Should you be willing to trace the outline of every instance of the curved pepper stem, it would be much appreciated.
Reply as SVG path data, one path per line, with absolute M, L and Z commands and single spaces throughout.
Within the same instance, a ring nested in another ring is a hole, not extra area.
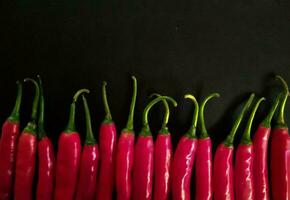
M 207 102 L 213 98 L 219 98 L 220 96 L 220 94 L 216 93 L 214 93 L 210 95 L 205 98 L 202 102 L 200 107 L 199 116 L 199 120 L 200 124 L 201 132 L 200 138 L 205 139 L 203 138 L 208 138 L 209 136 L 206 129 L 204 117 L 204 108 Z
M 263 97 L 258 100 L 258 101 L 255 105 L 253 109 L 247 122 L 247 124 L 244 132 L 242 136 L 241 141 L 240 143 L 243 144 L 250 145 L 252 143 L 251 138 L 251 129 L 254 117 L 259 106 L 262 101 L 265 101 L 265 98 Z
M 87 101 L 84 95 L 82 95 L 83 103 L 85 111 L 86 123 L 86 135 L 85 144 L 88 145 L 95 145 L 96 143 L 95 137 L 94 137 L 91 124 L 91 120 L 89 108 L 87 102 Z
M 223 142 L 225 146 L 232 147 L 233 145 L 234 138 L 238 128 L 245 114 L 248 110 L 255 96 L 255 95 L 256 94 L 252 93 L 247 101 L 238 117 L 234 123 L 234 124 L 231 130 L 229 135 L 227 137 L 224 142 Z
M 45 137 L 46 135 L 46 133 L 44 129 L 44 114 L 45 106 L 43 91 L 42 81 L 40 75 L 37 76 L 38 78 L 40 93 L 39 106 L 39 111 L 38 128 L 38 133 L 39 139 L 41 139 Z
M 177 106 L 177 102 L 172 98 L 167 96 L 160 96 L 154 99 L 149 103 L 148 103 L 143 112 L 143 127 L 141 133 L 141 135 L 148 136 L 152 135 L 151 134 L 151 133 L 148 121 L 148 115 L 149 111 L 152 107 L 154 105 L 160 101 L 165 100 L 167 100 L 171 102 L 175 107 Z
M 37 112 L 39 100 L 39 88 L 38 84 L 35 80 L 30 78 L 26 78 L 25 80 L 24 78 L 24 82 L 29 82 L 29 81 L 33 83 L 35 87 L 35 96 L 33 101 L 32 112 L 31 117 L 32 121 L 35 121 L 37 116 Z
M 105 114 L 105 118 L 103 122 L 104 123 L 110 123 L 112 122 L 112 118 L 108 102 L 107 97 L 106 88 L 107 82 L 103 81 L 102 90 L 102 96 L 105 110 L 106 116 Z
M 14 107 L 12 111 L 12 112 L 8 118 L 8 121 L 17 123 L 18 121 L 19 123 L 20 115 L 20 110 L 22 95 L 22 85 L 20 81 L 18 81 L 16 82 L 17 86 L 17 95 Z
M 167 125 L 169 120 L 170 113 L 170 109 L 168 103 L 165 99 L 162 100 L 165 110 L 165 112 L 162 125 L 160 130 L 159 133 L 163 134 L 167 134 L 169 133 Z M 161 95 L 157 93 L 152 93 L 154 94 L 150 95 L 150 97 L 155 96 L 160 97 Z M 174 105 L 174 106 L 178 106 L 176 105 L 178 104 Z
M 192 100 L 194 104 L 195 108 L 195 110 L 193 115 L 192 124 L 190 128 L 187 133 L 187 136 L 191 138 L 196 138 L 196 128 L 198 119 L 199 107 L 198 103 L 196 99 L 193 95 L 189 94 L 186 94 L 184 97 L 184 98 Z
M 76 131 L 75 124 L 75 104 L 79 96 L 83 93 L 89 93 L 89 90 L 87 89 L 82 89 L 78 90 L 75 94 L 73 98 L 73 102 L 71 103 L 70 110 L 69 119 L 68 124 L 64 132 L 67 133 L 71 133 Z
M 133 79 L 133 93 L 131 102 L 130 107 L 129 115 L 126 127 L 125 128 L 123 131 L 125 131 L 133 133 L 134 131 L 134 113 L 136 101 L 137 93 L 137 80 L 135 76 L 130 77 Z
M 270 128 L 271 126 L 271 122 L 275 112 L 279 104 L 280 100 L 282 96 L 282 94 L 279 94 L 276 98 L 268 114 L 264 119 L 261 124 L 262 124 L 262 126 L 266 128 Z
M 277 75 L 275 76 L 276 80 L 280 81 L 284 89 L 283 95 L 284 95 L 281 101 L 280 108 L 278 115 L 277 124 L 280 127 L 287 127 L 287 124 L 285 122 L 285 114 L 284 114 L 286 102 L 289 94 L 289 90 L 288 86 L 286 82 L 281 76 Z

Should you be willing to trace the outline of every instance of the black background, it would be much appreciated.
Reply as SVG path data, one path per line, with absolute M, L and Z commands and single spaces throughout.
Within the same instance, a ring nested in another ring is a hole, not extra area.
M 288 1 L 258 0 L 231 1 L 223 0 L 178 0 L 166 1 L 146 0 L 136 1 L 99 0 L 41 1 L 19 0 L 1 2 L 0 37 L 1 72 L 0 87 L 1 92 L 0 103 L 0 121 L 4 121 L 10 113 L 14 103 L 16 88 L 15 81 L 40 74 L 43 78 L 46 103 L 46 130 L 56 145 L 58 136 L 67 124 L 69 106 L 75 90 L 86 87 L 92 92 L 87 96 L 91 110 L 94 130 L 97 137 L 99 125 L 103 118 L 104 112 L 101 97 L 101 84 L 104 79 L 108 82 L 108 97 L 113 117 L 117 125 L 119 132 L 125 125 L 127 119 L 132 87 L 131 74 L 138 78 L 138 96 L 136 108 L 135 128 L 136 132 L 140 131 L 142 111 L 148 101 L 148 97 L 153 91 L 174 97 L 179 103 L 179 107 L 172 110 L 169 126 L 176 144 L 180 135 L 185 133 L 190 124 L 193 110 L 192 103 L 182 98 L 185 93 L 192 93 L 200 100 L 212 92 L 219 92 L 222 97 L 209 103 L 206 109 L 206 122 L 215 145 L 222 141 L 229 130 L 242 102 L 247 98 L 250 92 L 256 92 L 258 97 L 263 95 L 271 101 L 277 90 L 277 85 L 273 79 L 273 74 L 280 74 L 290 82 L 290 14 Z M 31 84 L 25 84 L 21 114 L 21 127 L 28 123 L 34 91 Z M 160 127 L 163 114 L 162 106 L 156 106 L 149 117 L 154 136 Z M 80 100 L 77 109 L 77 127 L 83 138 L 85 132 L 84 125 L 84 114 Z M 260 121 L 270 105 L 269 101 L 262 105 L 255 121 L 255 127 Z

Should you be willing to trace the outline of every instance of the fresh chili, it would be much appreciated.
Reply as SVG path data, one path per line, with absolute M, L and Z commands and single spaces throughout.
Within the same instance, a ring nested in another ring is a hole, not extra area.
M 194 111 L 192 123 L 188 131 L 180 140 L 176 149 L 173 160 L 172 167 L 172 194 L 173 200 L 190 200 L 191 196 L 190 191 L 190 186 L 193 164 L 194 166 L 195 157 L 197 146 L 196 131 L 196 127 L 198 119 L 199 107 L 198 103 L 193 95 L 188 94 L 184 97 L 191 99 L 193 102 L 195 107 L 195 111 Z
M 51 140 L 48 138 L 44 128 L 44 119 L 45 103 L 44 99 L 42 82 L 40 76 L 38 76 L 39 81 L 40 93 L 39 108 L 38 131 L 38 135 L 39 139 L 38 144 L 38 178 L 36 194 L 36 199 L 39 200 L 52 200 L 53 196 L 53 189 L 55 173 L 55 156 L 53 146 Z
M 290 200 L 290 182 L 289 178 L 290 170 L 290 140 L 289 136 L 288 127 L 285 121 L 285 117 L 284 115 L 286 102 L 289 94 L 289 90 L 286 81 L 280 76 L 276 76 L 276 79 L 281 82 L 284 88 L 283 96 L 279 108 L 278 117 L 276 121 L 276 125 L 273 130 L 272 134 L 271 147 L 271 153 L 270 151 L 271 158 L 270 162 L 271 170 L 271 178 L 272 200 Z
M 251 139 L 251 129 L 254 117 L 257 110 L 261 102 L 265 100 L 264 96 L 258 100 L 258 101 L 255 105 L 251 113 L 249 118 L 244 132 L 241 139 L 240 144 L 239 144 L 236 152 L 234 173 L 235 191 L 235 196 L 236 200 L 251 200 L 255 198 L 254 184 L 253 165 L 254 156 L 253 145 Z
M 255 199 L 260 200 L 269 200 L 270 198 L 270 193 L 268 175 L 268 145 L 271 129 L 271 122 L 274 114 L 278 106 L 281 95 L 278 95 L 273 104 L 268 115 L 265 118 L 260 124 L 254 135 L 253 141 L 254 157 L 253 169 L 254 173 L 254 183 Z
M 196 176 L 195 174 L 196 180 L 196 188 L 195 199 L 202 200 L 211 200 L 212 198 L 212 143 L 211 139 L 208 134 L 206 129 L 204 117 L 204 108 L 207 102 L 213 98 L 216 98 L 220 96 L 218 93 L 213 93 L 207 97 L 201 102 L 199 114 L 200 134 L 198 141 L 198 145 L 196 155 Z
M 233 154 L 234 148 L 233 143 L 235 135 L 240 124 L 245 114 L 249 108 L 253 100 L 255 95 L 252 93 L 235 122 L 229 134 L 223 143 L 219 145 L 216 151 L 214 159 L 213 176 L 213 194 L 215 200 L 234 200 L 234 192 L 233 161 Z
M 139 135 L 137 139 L 137 142 L 135 146 L 134 163 L 133 172 L 133 189 L 132 200 L 148 200 L 152 199 L 153 172 L 154 166 L 154 144 L 152 136 L 148 122 L 148 115 L 149 111 L 152 107 L 154 105 L 160 101 L 167 99 L 175 105 L 177 105 L 176 101 L 170 97 L 164 96 L 160 96 L 151 101 L 145 108 L 143 112 L 143 126 Z
M 19 120 L 20 116 L 19 112 L 21 103 L 22 95 L 22 86 L 21 82 L 17 81 L 17 86 L 18 88 L 16 100 L 14 107 L 10 116 L 7 118 L 2 127 L 2 134 L 0 144 L 0 180 L 0 200 L 9 200 L 11 196 L 12 188 L 12 182 L 14 174 L 16 151 L 17 140 L 19 135 L 20 124 Z
M 130 200 L 132 191 L 132 173 L 134 157 L 134 142 L 135 138 L 134 129 L 134 111 L 137 94 L 137 79 L 132 75 L 133 83 L 133 92 L 127 124 L 125 128 L 122 131 L 118 141 L 117 153 L 116 162 L 116 180 L 117 200 Z
M 86 98 L 82 95 L 85 112 L 86 120 L 86 136 L 85 143 L 83 148 L 81 157 L 79 175 L 77 191 L 76 200 L 93 200 L 94 198 L 96 185 L 96 181 L 98 168 L 98 162 L 99 156 L 98 147 L 92 130 L 90 113 Z
M 117 142 L 116 127 L 111 115 L 107 99 L 106 91 L 106 87 L 107 83 L 103 81 L 102 93 L 103 101 L 106 113 L 105 118 L 101 125 L 99 135 L 99 144 L 100 150 L 99 148 L 100 158 L 100 169 L 97 186 L 97 199 L 106 200 L 111 200 L 114 187 L 115 173 L 114 174 L 115 166 L 116 148 Z
M 26 126 L 22 132 L 19 138 L 17 149 L 17 155 L 15 172 L 14 195 L 14 200 L 31 200 L 32 198 L 33 181 L 35 170 L 35 165 L 37 146 L 37 127 L 36 122 L 37 112 L 39 100 L 39 87 L 36 81 L 32 79 L 28 78 L 23 81 L 28 82 L 29 81 L 33 83 L 35 87 L 35 96 L 33 102 L 31 120 Z
M 170 191 L 171 169 L 173 153 L 172 145 L 171 136 L 170 132 L 167 126 L 169 119 L 170 112 L 169 107 L 169 106 L 166 100 L 163 100 L 164 107 L 165 109 L 165 113 L 162 125 L 157 136 L 157 138 L 154 145 L 154 188 L 153 199 L 162 200 L 170 199 L 169 198 Z M 154 95 L 161 96 L 157 94 L 156 94 Z M 173 105 L 176 106 L 178 105 Z
M 85 89 L 80 89 L 82 90 L 77 91 L 73 98 L 73 102 L 71 104 L 68 124 L 65 130 L 61 134 L 58 141 L 58 151 L 57 155 L 55 183 L 54 200 L 70 200 L 74 199 L 75 191 L 77 184 L 77 182 L 79 167 L 81 151 L 81 143 L 79 135 L 75 127 L 75 105 L 78 98 L 80 94 L 85 93 L 83 92 L 89 93 L 89 90 Z

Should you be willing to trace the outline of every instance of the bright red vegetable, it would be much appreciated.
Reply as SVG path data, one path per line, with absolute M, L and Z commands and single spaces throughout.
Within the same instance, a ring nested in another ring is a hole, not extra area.
M 190 184 L 192 172 L 193 164 L 194 166 L 195 157 L 197 146 L 196 131 L 196 127 L 198 118 L 199 108 L 198 104 L 194 96 L 188 94 L 184 97 L 190 99 L 194 102 L 195 108 L 192 124 L 190 128 L 187 133 L 183 136 L 179 142 L 174 155 L 172 166 L 172 194 L 173 200 L 190 200 L 191 196 L 190 191 Z
M 51 200 L 53 197 L 53 189 L 55 173 L 55 157 L 52 143 L 50 139 L 48 138 L 44 129 L 44 98 L 43 93 L 42 82 L 40 76 L 38 76 L 40 89 L 40 97 L 39 104 L 40 104 L 38 124 L 38 134 L 39 138 L 38 147 L 38 180 L 36 194 L 36 199 L 39 200 Z
M 99 157 L 98 146 L 94 137 L 91 125 L 91 120 L 90 113 L 86 99 L 83 95 L 82 97 L 85 110 L 86 120 L 86 132 L 87 130 L 85 143 L 82 151 L 80 167 L 77 191 L 76 200 L 90 200 L 94 199 L 96 185 L 96 181 L 98 168 L 98 161 Z
M 129 200 L 131 199 L 132 187 L 132 174 L 134 154 L 134 140 L 135 136 L 134 131 L 134 125 L 133 121 L 134 117 L 134 111 L 137 93 L 137 82 L 136 78 L 132 75 L 133 82 L 134 80 L 133 93 L 130 107 L 130 111 L 126 127 L 122 130 L 121 134 L 118 141 L 117 153 L 116 162 L 116 179 L 117 199 L 120 200 Z
M 272 133 L 271 132 L 272 137 L 271 144 L 271 158 L 270 162 L 271 170 L 271 175 L 272 197 L 273 200 L 290 200 L 290 182 L 289 178 L 290 168 L 290 141 L 288 129 L 287 125 L 285 121 L 284 116 L 285 105 L 289 94 L 289 90 L 287 84 L 283 78 L 279 76 L 276 76 L 276 79 L 280 81 L 283 85 L 284 89 L 283 97 L 280 104 L 279 108 L 279 112 L 277 121 Z
M 172 98 L 165 96 L 160 96 L 151 101 L 145 108 L 143 114 L 143 126 L 137 140 L 135 147 L 134 161 L 133 174 L 133 189 L 132 200 L 147 200 L 152 199 L 153 172 L 154 166 L 154 145 L 152 136 L 148 122 L 148 113 L 152 106 L 158 102 L 164 99 L 171 101 L 174 105 L 178 105 Z
M 173 153 L 172 146 L 171 135 L 167 126 L 169 118 L 170 113 L 169 106 L 166 100 L 162 100 L 165 108 L 165 114 L 162 126 L 157 136 L 154 147 L 154 194 L 153 199 L 162 200 L 170 199 L 169 198 L 170 191 L 171 169 Z M 173 105 L 176 106 L 178 105 Z
M 259 100 L 255 105 L 251 113 L 244 132 L 241 139 L 240 143 L 238 146 L 236 153 L 234 176 L 236 200 L 251 200 L 255 198 L 254 183 L 253 164 L 254 156 L 253 145 L 251 139 L 251 128 L 254 117 L 257 110 L 261 102 L 265 100 L 265 98 L 263 97 L 259 99 Z
M 195 199 L 202 200 L 211 200 L 212 198 L 212 144 L 211 139 L 208 134 L 205 126 L 204 117 L 204 108 L 207 103 L 210 99 L 221 96 L 217 93 L 213 93 L 204 99 L 201 104 L 200 107 L 199 117 L 200 129 L 201 132 L 200 137 L 198 140 L 198 145 L 196 155 L 196 188 Z
M 99 138 L 99 147 L 100 147 L 99 151 L 100 155 L 100 169 L 98 181 L 97 186 L 97 199 L 107 200 L 111 200 L 114 187 L 115 173 L 115 163 L 117 139 L 115 123 L 113 122 L 109 107 L 107 100 L 106 91 L 106 82 L 103 82 L 102 92 L 103 94 L 103 100 L 105 108 L 106 114 L 105 118 L 101 125 L 100 129 Z
M 85 93 L 83 92 L 89 93 L 88 89 L 82 89 L 77 91 L 73 98 L 73 102 L 71 104 L 70 108 L 69 121 L 67 126 L 65 130 L 61 134 L 59 138 L 58 145 L 58 149 L 56 167 L 56 175 L 54 197 L 55 200 L 70 200 L 74 199 L 76 186 L 77 186 L 77 181 L 80 161 L 81 149 L 81 143 L 79 135 L 75 127 L 75 105 L 78 98 L 80 94 Z
M 14 196 L 14 200 L 32 200 L 32 187 L 35 170 L 35 165 L 37 145 L 37 138 L 36 133 L 37 129 L 36 120 L 38 106 L 39 100 L 39 87 L 36 81 L 32 79 L 28 78 L 23 81 L 31 81 L 35 86 L 36 92 L 32 108 L 31 120 L 24 129 L 19 138 L 18 142 L 17 151 L 17 155 L 15 173 Z
M 268 143 L 271 130 L 271 121 L 278 105 L 279 104 L 279 100 L 281 96 L 279 95 L 272 106 L 269 113 L 265 118 L 260 124 L 254 135 L 253 143 L 254 153 L 254 161 L 253 165 L 254 177 L 254 183 L 255 199 L 260 200 L 269 200 L 270 198 L 269 190 L 268 169 Z
M 240 124 L 245 114 L 249 108 L 253 99 L 255 95 L 252 93 L 235 122 L 232 128 L 230 133 L 222 144 L 219 145 L 216 151 L 214 160 L 213 177 L 213 192 L 215 200 L 234 200 L 234 188 L 233 165 L 233 149 L 234 151 L 233 143 L 235 135 Z
M 16 81 L 18 89 L 16 101 L 13 109 L 11 115 L 7 118 L 2 127 L 2 135 L 0 143 L 0 200 L 9 200 L 11 196 L 12 188 L 12 182 L 14 174 L 15 163 L 16 153 L 16 145 L 19 134 L 19 112 L 21 103 L 22 93 L 22 84 L 18 81 Z

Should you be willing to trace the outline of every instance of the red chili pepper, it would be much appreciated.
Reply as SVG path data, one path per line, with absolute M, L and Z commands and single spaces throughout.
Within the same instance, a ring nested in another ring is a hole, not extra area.
M 268 114 L 259 126 L 254 135 L 253 143 L 254 153 L 254 161 L 253 165 L 254 177 L 254 183 L 255 199 L 260 200 L 269 200 L 270 198 L 269 190 L 268 169 L 268 143 L 271 130 L 271 121 L 276 110 L 278 106 L 281 95 L 279 95 L 276 99 L 270 110 L 269 114 Z
M 33 103 L 32 109 L 31 120 L 24 129 L 21 134 L 19 138 L 17 149 L 17 154 L 15 174 L 14 195 L 14 200 L 32 200 L 32 187 L 35 170 L 35 165 L 37 145 L 37 138 L 36 133 L 37 129 L 36 120 L 38 106 L 39 100 L 39 87 L 36 81 L 32 79 L 28 78 L 23 81 L 31 81 L 35 85 L 36 91 L 35 97 Z
M 255 198 L 254 183 L 253 166 L 254 154 L 253 147 L 251 139 L 251 128 L 254 117 L 257 110 L 261 102 L 265 100 L 264 96 L 258 100 L 258 101 L 255 105 L 251 113 L 244 132 L 241 139 L 240 144 L 239 144 L 236 152 L 235 163 L 234 176 L 235 188 L 236 200 L 251 200 Z
M 104 200 L 111 200 L 114 187 L 115 173 L 114 175 L 115 165 L 115 161 L 117 140 L 115 123 L 113 122 L 109 107 L 107 100 L 106 91 L 106 82 L 103 82 L 102 92 L 103 94 L 103 98 L 106 115 L 104 120 L 101 125 L 100 130 L 99 139 L 100 167 L 100 171 L 97 186 L 97 199 Z
M 198 104 L 194 96 L 188 94 L 184 97 L 190 99 L 194 102 L 195 108 L 192 124 L 190 128 L 187 133 L 183 136 L 179 142 L 174 155 L 172 167 L 172 190 L 173 200 L 190 200 L 191 196 L 190 191 L 190 185 L 192 170 L 194 164 L 196 151 L 197 147 L 196 130 L 196 124 L 197 126 L 199 108 Z
M 52 143 L 50 139 L 48 138 L 44 129 L 44 98 L 43 93 L 42 82 L 40 76 L 38 76 L 40 89 L 40 97 L 39 104 L 40 104 L 38 124 L 38 133 L 39 137 L 38 148 L 38 179 L 36 195 L 36 199 L 39 200 L 51 200 L 53 197 L 53 188 L 55 173 L 55 157 Z
M 280 104 L 278 118 L 276 122 L 276 125 L 272 132 L 271 149 L 271 158 L 270 162 L 271 170 L 272 200 L 290 200 L 290 182 L 289 178 L 290 168 L 290 141 L 288 129 L 287 125 L 285 121 L 284 116 L 285 105 L 288 97 L 289 91 L 287 84 L 283 78 L 279 76 L 276 76 L 276 79 L 280 81 L 283 85 L 284 89 L 283 97 Z
M 215 200 L 234 200 L 234 188 L 233 165 L 233 149 L 234 151 L 233 141 L 238 128 L 245 114 L 249 108 L 253 99 L 255 95 L 252 93 L 235 122 L 230 133 L 222 144 L 219 145 L 216 151 L 214 160 L 213 177 L 213 192 Z
M 172 98 L 165 96 L 160 96 L 151 101 L 145 108 L 143 112 L 143 126 L 139 135 L 137 139 L 137 142 L 135 146 L 134 163 L 133 172 L 133 191 L 132 200 L 148 200 L 152 198 L 153 173 L 154 165 L 153 161 L 154 153 L 154 145 L 152 136 L 148 122 L 148 113 L 152 106 L 158 102 L 164 99 L 171 101 L 174 105 L 178 105 Z
M 155 176 L 154 183 L 154 194 L 153 199 L 161 200 L 165 199 L 163 200 L 169 199 L 170 190 L 171 170 L 172 160 L 173 154 L 171 138 L 171 135 L 169 131 L 167 126 L 169 118 L 170 113 L 169 106 L 166 100 L 162 100 L 165 108 L 165 114 L 162 126 L 157 136 L 154 147 L 154 178 Z M 173 105 L 177 107 L 177 104 Z M 154 95 L 161 96 L 157 94 L 156 94 Z
M 94 137 L 91 125 L 91 120 L 90 113 L 86 99 L 83 95 L 82 97 L 85 110 L 86 120 L 86 130 L 87 128 L 86 138 L 81 157 L 81 159 L 79 175 L 77 191 L 76 200 L 90 200 L 94 199 L 96 185 L 96 181 L 98 168 L 98 161 L 99 157 L 98 146 Z
M 85 93 L 83 92 L 89 93 L 88 89 L 82 89 L 77 91 L 73 98 L 73 102 L 71 103 L 70 110 L 69 121 L 67 126 L 65 130 L 61 134 L 58 143 L 58 149 L 56 167 L 56 176 L 55 187 L 54 200 L 70 200 L 74 199 L 75 191 L 77 185 L 77 181 L 80 161 L 81 149 L 81 143 L 79 135 L 75 127 L 75 104 L 80 94 Z
M 18 81 L 16 81 L 18 89 L 16 101 L 13 109 L 11 115 L 7 118 L 2 127 L 2 135 L 0 143 L 0 181 L 0 200 L 9 200 L 11 195 L 12 189 L 12 182 L 14 174 L 15 161 L 16 155 L 16 147 L 17 141 L 19 134 L 19 112 L 21 103 L 22 93 L 22 84 Z
M 215 98 L 221 96 L 217 93 L 213 93 L 204 99 L 201 104 L 200 109 L 199 116 L 199 120 L 201 131 L 200 129 L 201 133 L 199 140 L 198 138 L 198 143 L 196 155 L 196 190 L 195 199 L 202 200 L 211 200 L 212 198 L 212 144 L 211 139 L 208 134 L 205 126 L 204 117 L 204 108 L 206 104 L 210 99 Z
M 117 199 L 120 200 L 130 200 L 131 198 L 132 186 L 132 173 L 134 157 L 134 140 L 135 136 L 134 131 L 134 125 L 133 121 L 134 115 L 134 111 L 137 93 L 137 82 L 136 78 L 132 75 L 133 82 L 134 80 L 133 94 L 130 107 L 130 111 L 126 127 L 123 129 L 119 138 L 117 150 L 116 165 L 116 179 Z

